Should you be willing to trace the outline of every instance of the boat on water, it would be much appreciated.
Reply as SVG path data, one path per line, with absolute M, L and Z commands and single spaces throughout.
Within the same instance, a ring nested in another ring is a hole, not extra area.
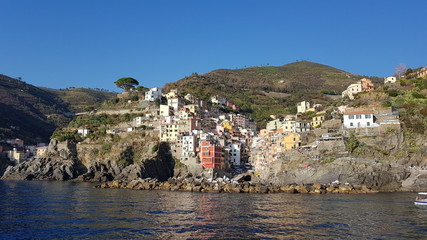
M 427 206 L 427 192 L 419 192 L 414 203 L 416 204 L 414 205 L 422 205 Z

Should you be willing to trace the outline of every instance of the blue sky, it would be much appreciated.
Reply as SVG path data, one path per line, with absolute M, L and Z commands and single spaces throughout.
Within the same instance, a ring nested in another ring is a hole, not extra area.
M 20 77 L 28 83 L 38 86 L 54 88 L 79 87 L 102 88 L 114 91 L 121 91 L 112 83 L 120 77 L 133 77 L 146 87 L 161 87 L 168 82 L 176 81 L 195 72 L 200 74 L 221 68 L 231 69 L 263 65 L 278 66 L 304 59 L 328 65 L 357 74 L 384 77 L 392 74 L 396 66 L 403 63 L 412 68 L 427 66 L 427 21 L 425 17 L 427 1 L 367 0 L 288 1 L 280 0 L 263 1 L 241 0 L 148 1 L 138 0 L 72 0 L 0 0 L 1 19 L 0 24 L 0 73 L 13 77 Z

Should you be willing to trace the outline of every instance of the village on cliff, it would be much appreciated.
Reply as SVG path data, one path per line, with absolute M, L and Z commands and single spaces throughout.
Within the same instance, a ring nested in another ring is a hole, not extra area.
M 400 130 L 399 113 L 390 107 L 368 105 L 362 108 L 352 108 L 345 106 L 323 106 L 319 104 L 313 104 L 303 99 L 297 105 L 297 114 L 282 116 L 270 116 L 272 120 L 267 123 L 265 128 L 257 132 L 256 125 L 249 117 L 239 114 L 239 107 L 220 95 L 211 96 L 209 103 L 189 94 L 182 96 L 175 88 L 164 94 L 161 88 L 152 88 L 145 92 L 145 99 L 137 99 L 139 112 L 135 109 L 122 109 L 119 113 L 137 112 L 139 116 L 130 121 L 106 130 L 106 134 L 127 134 L 149 128 L 158 134 L 157 141 L 169 143 L 172 156 L 188 167 L 201 166 L 205 169 L 209 169 L 237 174 L 248 171 L 258 171 L 271 167 L 270 163 L 292 152 L 305 155 L 315 162 L 324 158 L 321 152 L 334 150 L 338 154 L 346 154 L 347 150 L 343 139 L 352 135 L 363 136 L 375 136 L 392 129 Z M 0 154 L 6 155 L 9 159 L 17 164 L 31 159 L 44 157 L 48 144 L 40 144 L 36 146 L 26 146 L 21 139 L 1 139 Z M 342 98 L 353 100 L 358 93 L 373 91 L 375 87 L 371 80 L 364 78 L 356 83 L 349 85 L 347 89 L 342 92 Z M 83 139 L 93 130 L 81 127 L 76 129 Z M 396 77 L 388 77 L 383 80 L 385 84 L 396 84 Z M 131 93 L 127 91 L 118 94 L 118 98 L 124 98 Z M 107 109 L 102 111 L 82 113 L 87 114 L 109 113 Z M 299 167 L 310 167 L 310 163 Z

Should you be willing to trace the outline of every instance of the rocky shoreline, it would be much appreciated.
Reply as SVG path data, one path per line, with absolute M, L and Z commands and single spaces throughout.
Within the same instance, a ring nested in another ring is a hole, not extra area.
M 261 183 L 262 182 L 240 181 L 235 179 L 219 178 L 213 180 L 204 178 L 170 178 L 166 181 L 162 182 L 151 178 L 143 179 L 139 178 L 131 181 L 117 180 L 106 182 L 94 187 L 97 188 L 118 188 L 138 190 L 152 190 L 175 191 L 200 192 L 215 193 L 254 193 L 258 194 L 277 193 L 285 193 L 296 194 L 300 193 L 315 194 L 357 194 L 378 193 L 379 191 L 367 187 L 363 185 L 355 185 L 335 183 L 323 184 L 290 184 L 283 186 Z

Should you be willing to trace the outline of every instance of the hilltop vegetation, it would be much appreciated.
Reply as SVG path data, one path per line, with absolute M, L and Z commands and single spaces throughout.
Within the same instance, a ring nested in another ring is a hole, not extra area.
M 82 89 L 54 90 L 36 87 L 19 80 L 4 75 L 0 75 L 0 116 L 0 138 L 9 138 L 14 137 L 23 139 L 27 143 L 49 142 L 49 138 L 56 128 L 65 126 L 71 119 L 74 112 L 81 111 L 84 106 L 91 105 L 98 105 L 103 101 L 109 98 L 115 94 L 101 91 Z
M 67 88 L 62 90 L 47 89 L 43 89 L 53 93 L 58 97 L 64 102 L 68 104 L 69 110 L 72 112 L 80 112 L 84 111 L 89 107 L 98 108 L 101 104 L 101 103 L 114 97 L 117 94 L 110 92 L 93 89 L 81 88 Z
M 255 67 L 231 70 L 232 69 L 220 69 L 202 75 L 194 74 L 190 76 L 173 83 L 169 83 L 164 86 L 166 91 L 176 88 L 183 94 L 190 93 L 207 101 L 211 95 L 219 94 L 224 96 L 234 103 L 240 106 L 242 112 L 251 116 L 257 122 L 259 127 L 264 126 L 271 114 L 287 114 L 296 112 L 296 102 L 306 99 L 310 99 L 315 103 L 325 103 L 330 99 L 324 94 L 340 94 L 349 84 L 354 83 L 363 77 L 321 64 L 305 61 L 301 61 L 277 67 L 270 66 L 266 67 Z M 380 78 L 373 78 L 374 81 L 380 81 Z

